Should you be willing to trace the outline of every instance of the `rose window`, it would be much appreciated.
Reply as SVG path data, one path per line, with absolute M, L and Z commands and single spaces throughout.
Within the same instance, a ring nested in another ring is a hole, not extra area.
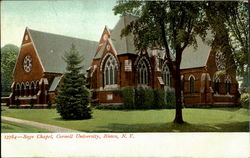
M 32 60 L 31 56 L 26 56 L 24 59 L 24 64 L 23 62 L 24 69 L 26 72 L 30 72 L 32 68 Z
M 217 68 L 219 71 L 224 70 L 225 70 L 226 66 L 226 61 L 225 54 L 222 52 L 218 51 L 215 56 L 215 60 Z

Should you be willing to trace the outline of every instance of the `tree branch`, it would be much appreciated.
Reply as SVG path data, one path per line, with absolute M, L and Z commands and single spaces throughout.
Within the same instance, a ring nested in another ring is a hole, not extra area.
M 166 37 L 165 26 L 163 21 L 160 21 L 160 25 L 162 38 L 165 49 L 165 52 L 169 63 L 168 65 L 170 69 L 171 72 L 174 72 L 173 63 L 172 59 L 171 59 L 169 47 Z
M 188 30 L 187 34 L 188 34 L 186 37 L 183 47 L 180 48 L 181 52 L 183 52 L 183 50 L 187 47 L 189 39 L 190 39 L 190 38 L 191 33 L 192 29 L 191 25 L 192 27 L 191 23 L 192 19 L 190 18 L 189 17 L 188 24 Z

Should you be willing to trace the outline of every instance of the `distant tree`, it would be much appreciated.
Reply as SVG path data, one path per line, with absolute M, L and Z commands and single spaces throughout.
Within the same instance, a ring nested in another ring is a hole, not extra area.
M 17 56 L 19 51 L 19 49 L 16 45 L 10 44 L 8 44 L 1 48 L 1 87 L 1 92 L 4 97 L 10 93 L 10 87 L 12 83 L 13 78 L 12 73 L 15 66 L 16 60 L 17 60 Z
M 57 107 L 57 112 L 60 114 L 63 119 L 87 119 L 91 118 L 91 110 L 89 106 L 90 104 L 91 94 L 88 88 L 86 88 L 86 82 L 81 73 L 83 66 L 80 65 L 82 61 L 82 57 L 80 57 L 79 53 L 73 44 L 71 48 L 68 53 L 67 51 L 65 54 L 64 59 L 67 64 L 66 68 L 67 72 L 63 74 L 62 81 L 59 88 L 58 94 L 56 98 Z

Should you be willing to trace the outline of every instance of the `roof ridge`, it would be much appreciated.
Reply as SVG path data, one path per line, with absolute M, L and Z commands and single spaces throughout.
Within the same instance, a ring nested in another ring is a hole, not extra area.
M 108 38 L 107 40 L 110 44 L 113 50 L 115 55 L 119 55 L 118 54 L 114 45 L 111 38 Z
M 106 24 L 105 27 L 111 37 L 111 33 L 109 28 Z
M 128 38 L 126 37 L 125 36 L 126 48 L 126 52 L 128 52 L 128 40 L 127 42 Z M 123 30 L 126 26 L 126 20 L 125 20 L 127 16 L 124 16 L 124 27 Z
M 83 40 L 92 42 L 96 42 L 99 43 L 96 41 L 85 39 L 80 38 L 76 37 L 68 36 L 60 34 L 59 34 L 48 32 L 41 31 L 28 28 L 27 27 L 28 30 L 37 32 L 47 34 L 58 36 L 69 38 L 80 40 Z

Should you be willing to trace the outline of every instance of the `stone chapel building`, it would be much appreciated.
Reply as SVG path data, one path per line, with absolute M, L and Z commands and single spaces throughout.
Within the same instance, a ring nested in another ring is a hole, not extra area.
M 119 21 L 112 30 L 105 26 L 99 42 L 92 41 L 48 33 L 38 31 L 26 28 L 15 68 L 13 72 L 13 83 L 11 87 L 12 91 L 10 98 L 10 105 L 16 105 L 17 101 L 23 106 L 28 106 L 32 98 L 36 106 L 47 106 L 48 101 L 53 102 L 63 74 L 65 72 L 66 64 L 62 57 L 65 52 L 69 50 L 73 43 L 84 58 L 83 65 L 90 88 L 93 92 L 93 99 L 100 104 L 122 104 L 122 97 L 116 92 L 125 87 L 141 87 L 157 89 L 162 88 L 169 89 L 173 89 L 172 78 L 167 65 L 167 60 L 163 50 L 150 49 L 146 52 L 140 52 L 136 51 L 133 41 L 133 35 L 120 38 L 121 30 L 132 21 L 136 18 L 128 14 L 127 16 L 121 16 Z M 198 38 L 198 48 L 188 47 L 183 53 L 181 65 L 181 72 L 183 99 L 185 106 L 208 105 L 214 106 L 223 105 L 236 105 L 239 97 L 238 86 L 236 79 L 236 73 L 233 69 L 225 73 L 219 73 L 234 63 L 226 58 L 226 55 L 230 55 L 230 52 L 223 53 L 219 50 L 214 50 Z

